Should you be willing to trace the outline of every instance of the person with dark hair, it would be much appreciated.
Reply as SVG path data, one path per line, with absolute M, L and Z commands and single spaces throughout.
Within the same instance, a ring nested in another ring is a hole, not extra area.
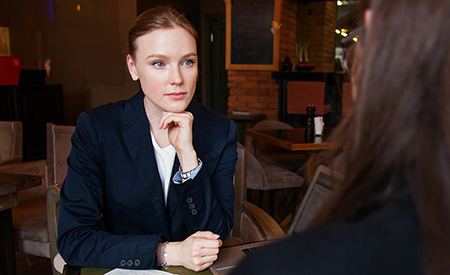
M 262 248 L 248 257 L 234 269 L 233 275 L 244 274 L 407 274 L 447 274 L 450 269 L 450 168 L 450 120 L 449 104 L 450 100 L 450 0 L 371 0 L 365 12 L 365 25 L 357 44 L 355 62 L 351 74 L 357 88 L 356 102 L 353 110 L 335 130 L 330 140 L 340 144 L 346 144 L 346 173 L 344 181 L 337 187 L 337 192 L 327 200 L 306 230 L 275 244 Z
M 127 56 L 128 70 L 133 80 L 140 81 L 141 90 L 131 99 L 98 107 L 80 115 L 72 139 L 72 148 L 68 161 L 68 172 L 61 189 L 61 196 L 57 246 L 62 257 L 68 264 L 80 266 L 139 269 L 164 268 L 171 265 L 183 266 L 196 271 L 207 269 L 217 258 L 219 248 L 234 224 L 234 192 L 233 179 L 237 157 L 237 135 L 235 122 L 201 105 L 193 99 L 198 77 L 197 32 L 184 16 L 169 7 L 157 7 L 141 13 L 129 30 L 129 52 Z

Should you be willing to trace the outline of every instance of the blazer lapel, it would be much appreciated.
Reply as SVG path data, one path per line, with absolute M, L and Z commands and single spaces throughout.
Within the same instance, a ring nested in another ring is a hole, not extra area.
M 179 162 L 178 157 L 175 157 L 174 166 L 173 165 L 172 175 L 170 183 L 169 192 L 167 202 L 167 208 L 166 206 L 167 216 L 168 220 L 170 221 L 174 214 L 178 204 L 178 200 L 174 190 L 172 186 L 174 184 L 172 180 L 180 165 Z
M 165 205 L 162 186 L 154 154 L 154 149 L 151 140 L 149 123 L 144 110 L 143 101 L 143 94 L 140 92 L 127 102 L 124 112 L 123 122 L 125 126 L 127 126 L 122 134 L 124 142 L 134 162 L 141 179 L 144 187 L 148 191 L 149 200 L 151 200 L 161 222 L 168 230 L 168 224 L 165 209 Z
M 207 141 L 211 131 L 211 127 L 209 125 L 209 119 L 202 109 L 200 104 L 197 101 L 193 100 L 190 104 L 187 109 L 189 111 L 193 114 L 194 118 L 193 125 L 193 145 L 196 151 L 199 158 L 204 154 L 203 149 Z

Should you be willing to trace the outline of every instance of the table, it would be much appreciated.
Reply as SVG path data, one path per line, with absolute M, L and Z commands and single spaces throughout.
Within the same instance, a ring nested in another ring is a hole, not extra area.
M 291 151 L 309 151 L 329 149 L 334 145 L 330 142 L 325 142 L 324 139 L 331 133 L 331 129 L 324 129 L 324 136 L 316 136 L 313 142 L 305 142 L 305 128 L 293 128 L 295 129 L 271 130 L 259 130 L 247 129 L 245 134 L 249 137 L 256 139 L 287 149 Z M 247 141 L 245 145 L 249 144 Z
M 260 140 L 291 151 L 302 151 L 308 154 L 310 151 L 327 150 L 337 146 L 333 143 L 323 141 L 332 133 L 332 128 L 325 128 L 324 131 L 323 136 L 315 136 L 314 141 L 310 142 L 306 142 L 305 137 L 305 128 L 295 128 L 293 129 L 271 130 L 256 130 L 250 129 L 246 130 L 246 134 L 247 138 L 245 146 L 250 150 L 253 151 L 253 139 Z M 305 167 L 305 172 L 304 174 L 305 178 L 314 174 L 317 167 L 309 165 L 310 166 Z
M 26 189 L 37 186 L 41 184 L 41 179 L 39 176 L 20 174 L 6 173 L 0 172 L 0 264 L 0 275 L 16 275 L 16 264 L 14 247 L 12 217 L 11 208 L 17 206 L 18 202 L 17 197 L 17 192 Z
M 112 270 L 111 268 L 102 268 L 84 267 L 80 267 L 68 265 L 65 265 L 65 267 L 62 275 L 102 275 Z M 195 272 L 187 269 L 183 267 L 169 267 L 167 271 L 168 272 L 176 274 L 185 275 L 212 275 L 212 272 L 208 269 L 205 270 L 201 272 Z

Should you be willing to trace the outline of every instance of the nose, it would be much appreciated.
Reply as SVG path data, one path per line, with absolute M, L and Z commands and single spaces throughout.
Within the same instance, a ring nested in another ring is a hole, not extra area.
M 179 66 L 174 66 L 170 72 L 170 82 L 171 84 L 180 85 L 183 81 L 183 79 L 181 69 Z

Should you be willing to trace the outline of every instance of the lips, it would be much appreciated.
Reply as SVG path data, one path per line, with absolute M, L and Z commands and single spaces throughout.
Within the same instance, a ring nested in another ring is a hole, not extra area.
M 184 98 L 187 94 L 188 93 L 182 92 L 178 92 L 174 93 L 166 94 L 166 96 L 174 100 L 179 100 Z

